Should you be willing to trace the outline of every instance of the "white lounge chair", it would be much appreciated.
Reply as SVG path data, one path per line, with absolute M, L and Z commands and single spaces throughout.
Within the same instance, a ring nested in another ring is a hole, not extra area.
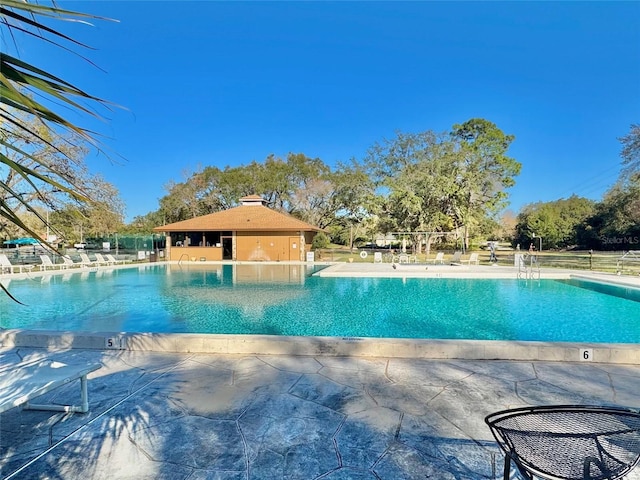
M 125 262 L 125 260 L 119 260 L 115 258 L 112 254 L 105 254 L 106 259 L 114 264 L 122 263 L 123 265 Z
M 437 252 L 436 256 L 435 257 L 432 262 L 433 262 L 434 265 L 438 263 L 441 264 L 445 263 L 444 262 L 444 252 Z
M 95 253 L 96 261 L 98 264 L 103 265 L 113 265 L 114 263 L 110 260 L 104 258 L 101 253 Z
M 478 253 L 473 252 L 475 253 L 471 253 L 469 259 L 459 261 L 461 262 L 459 263 L 465 263 L 469 264 L 469 265 L 473 263 L 476 265 L 478 265 L 479 264 Z
M 461 264 L 461 260 L 462 252 L 460 251 L 455 251 L 450 261 L 450 264 L 453 265 L 459 265 Z
M 374 263 L 382 263 L 382 256 L 381 252 L 374 252 Z
M 100 368 L 101 364 L 81 364 L 75 365 L 49 360 L 33 362 L 27 361 L 14 365 L 0 372 L 0 413 L 23 404 L 25 409 L 86 413 L 89 409 L 87 386 L 87 375 Z M 81 388 L 81 405 L 50 405 L 30 404 L 29 401 L 54 389 L 63 385 L 80 378 Z
M 15 273 L 17 270 L 20 274 L 24 271 L 30 271 L 33 269 L 33 265 L 13 265 L 9 259 L 5 254 L 0 254 L 0 273 L 6 273 L 4 272 Z
M 73 262 L 73 260 L 67 255 L 63 255 L 62 257 L 64 264 L 67 268 L 72 267 L 79 267 L 83 265 L 80 263 Z
M 45 271 L 48 269 L 54 269 L 61 268 L 59 269 L 67 268 L 67 266 L 63 264 L 54 264 L 51 260 L 51 258 L 47 255 L 40 255 L 41 262 L 42 262 L 39 266 L 40 271 Z
M 83 266 L 98 266 L 101 264 L 97 261 L 94 261 L 90 259 L 86 253 L 81 253 L 79 254 L 81 259 L 80 264 Z

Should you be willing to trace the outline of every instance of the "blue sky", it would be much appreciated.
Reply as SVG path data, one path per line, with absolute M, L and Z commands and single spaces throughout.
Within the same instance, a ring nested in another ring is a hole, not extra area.
M 108 119 L 107 123 L 71 118 L 103 134 L 114 161 L 93 154 L 88 160 L 91 170 L 102 175 L 117 187 L 127 205 L 126 220 L 156 210 L 166 184 L 207 165 L 234 166 L 296 151 L 329 163 L 363 158 L 371 145 L 394 136 L 395 132 L 448 131 L 452 125 L 478 116 L 496 123 L 504 132 L 517 137 L 508 153 L 522 163 L 522 172 L 509 194 L 514 212 L 529 202 L 554 200 L 576 194 L 598 199 L 617 179 L 620 163 L 618 138 L 628 132 L 631 123 L 640 123 L 640 2 L 355 2 L 61 1 L 60 6 L 113 18 L 120 22 L 96 22 L 94 26 L 62 25 L 64 30 L 95 48 L 92 52 L 79 50 L 103 70 L 97 69 L 75 56 L 24 41 L 20 53 L 26 61 L 37 62 L 95 95 L 126 108 L 101 111 Z

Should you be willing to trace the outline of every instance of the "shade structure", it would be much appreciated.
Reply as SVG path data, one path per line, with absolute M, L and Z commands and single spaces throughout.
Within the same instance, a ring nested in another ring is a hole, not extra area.
M 11 240 L 7 240 L 3 242 L 3 244 L 8 245 L 33 245 L 41 243 L 37 240 L 33 238 L 29 237 L 22 237 L 24 238 L 20 238 Z

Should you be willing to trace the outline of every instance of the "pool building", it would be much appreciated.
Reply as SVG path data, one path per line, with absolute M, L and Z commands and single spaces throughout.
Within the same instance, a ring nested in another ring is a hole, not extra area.
M 155 232 L 164 232 L 166 236 L 166 256 L 168 260 L 213 261 L 231 260 L 236 261 L 305 261 L 306 252 L 310 251 L 311 244 L 315 235 L 324 230 L 293 217 L 267 207 L 264 199 L 257 195 L 250 195 L 240 199 L 240 206 L 226 210 L 154 228 Z

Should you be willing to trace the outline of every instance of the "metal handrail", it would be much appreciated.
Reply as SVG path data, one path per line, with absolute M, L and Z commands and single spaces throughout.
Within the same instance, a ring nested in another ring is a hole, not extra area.
M 181 263 L 184 256 L 186 256 L 188 260 L 189 259 L 189 255 L 187 253 L 183 253 L 180 257 L 178 262 L 178 266 L 181 266 Z
M 616 272 L 619 276 L 624 270 L 624 262 L 633 263 L 640 262 L 640 255 L 636 255 L 635 251 L 627 251 L 617 260 L 616 267 Z
M 520 278 L 532 279 L 536 279 L 535 274 L 537 274 L 537 279 L 540 279 L 540 265 L 535 255 L 524 253 L 522 256 L 522 261 L 518 265 L 518 270 L 517 277 Z

